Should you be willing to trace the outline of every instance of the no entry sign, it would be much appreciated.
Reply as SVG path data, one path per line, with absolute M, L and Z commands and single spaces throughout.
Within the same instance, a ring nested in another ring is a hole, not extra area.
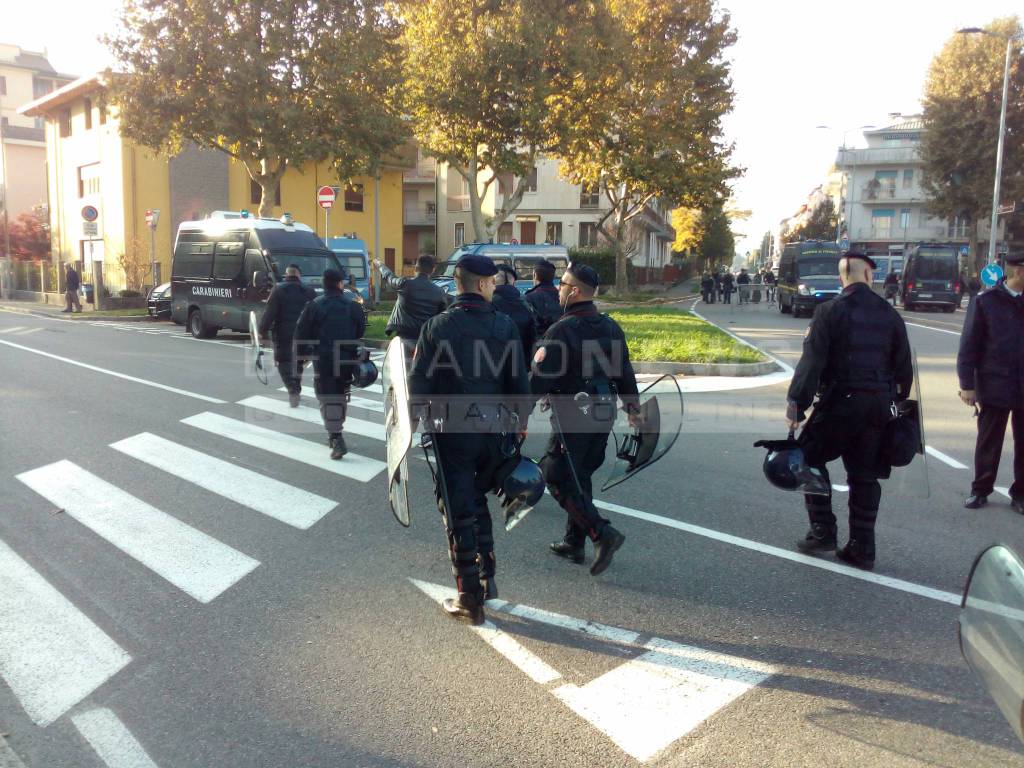
M 336 198 L 336 194 L 333 188 L 329 186 L 322 186 L 317 193 L 317 201 L 319 206 L 325 209 L 330 209 L 333 205 Z

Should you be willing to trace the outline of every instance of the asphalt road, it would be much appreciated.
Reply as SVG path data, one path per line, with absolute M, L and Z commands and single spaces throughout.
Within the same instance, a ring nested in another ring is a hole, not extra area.
M 975 553 L 996 539 L 1024 550 L 1021 519 L 1003 503 L 970 514 L 959 507 L 971 474 L 948 463 L 970 464 L 974 423 L 959 402 L 952 368 L 962 315 L 907 315 L 921 370 L 929 442 L 945 457 L 928 456 L 929 498 L 914 475 L 883 494 L 875 574 L 791 553 L 806 526 L 799 499 L 766 485 L 753 439 L 782 435 L 786 372 L 759 383 L 688 380 L 683 438 L 657 467 L 599 497 L 627 541 L 609 570 L 597 579 L 545 551 L 562 529 L 564 516 L 548 498 L 512 532 L 497 534 L 501 599 L 480 631 L 449 620 L 436 604 L 453 582 L 425 466 L 413 461 L 413 527 L 401 530 L 387 509 L 379 392 L 367 392 L 350 412 L 349 457 L 331 466 L 314 410 L 274 417 L 286 396 L 246 375 L 246 352 L 239 336 L 199 343 L 169 324 L 91 324 L 0 312 L 0 490 L 0 766 L 11 752 L 29 767 L 159 766 L 163 768 L 342 766 L 1024 766 L 1020 745 L 958 655 L 956 600 Z M 697 307 L 709 318 L 793 365 L 807 323 L 761 305 Z

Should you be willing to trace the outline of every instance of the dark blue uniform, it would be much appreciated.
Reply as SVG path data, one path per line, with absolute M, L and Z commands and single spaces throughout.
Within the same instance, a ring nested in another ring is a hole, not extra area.
M 535 313 L 537 320 L 537 336 L 543 336 L 551 325 L 561 317 L 563 311 L 559 301 L 558 290 L 552 282 L 544 282 L 536 285 L 525 293 L 524 297 Z
M 509 316 L 517 327 L 524 353 L 524 360 L 531 360 L 533 348 L 537 338 L 537 320 L 534 312 L 514 285 L 497 285 L 491 301 L 496 310 Z
M 298 276 L 286 276 L 283 281 L 275 285 L 270 295 L 259 324 L 259 331 L 262 337 L 271 332 L 273 338 L 275 363 L 283 382 L 290 393 L 297 394 L 301 391 L 302 369 L 295 362 L 294 333 L 300 316 L 307 303 L 316 297 L 315 290 L 303 284 Z

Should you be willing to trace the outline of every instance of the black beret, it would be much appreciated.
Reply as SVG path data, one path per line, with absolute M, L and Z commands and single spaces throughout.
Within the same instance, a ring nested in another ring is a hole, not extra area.
M 533 264 L 535 268 L 539 267 L 548 269 L 555 270 L 555 265 L 543 257 Z
M 873 270 L 878 268 L 876 263 L 867 253 L 860 249 L 852 249 L 845 251 L 841 256 L 848 259 L 859 259 L 868 263 Z
M 579 263 L 570 263 L 566 269 L 566 272 L 571 275 L 580 282 L 592 288 L 596 289 L 599 285 L 599 277 L 596 271 L 591 267 L 587 265 Z
M 460 257 L 455 265 L 471 273 L 483 277 L 492 276 L 498 273 L 498 268 L 490 257 L 469 253 Z
M 323 284 L 326 286 L 334 286 L 343 281 L 343 274 L 337 270 L 332 268 L 329 268 L 324 271 L 322 275 Z

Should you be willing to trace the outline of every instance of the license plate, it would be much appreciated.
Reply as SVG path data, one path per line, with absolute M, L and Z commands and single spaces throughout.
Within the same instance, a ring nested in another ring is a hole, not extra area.
M 919 293 L 917 298 L 932 298 L 934 294 L 930 293 Z

